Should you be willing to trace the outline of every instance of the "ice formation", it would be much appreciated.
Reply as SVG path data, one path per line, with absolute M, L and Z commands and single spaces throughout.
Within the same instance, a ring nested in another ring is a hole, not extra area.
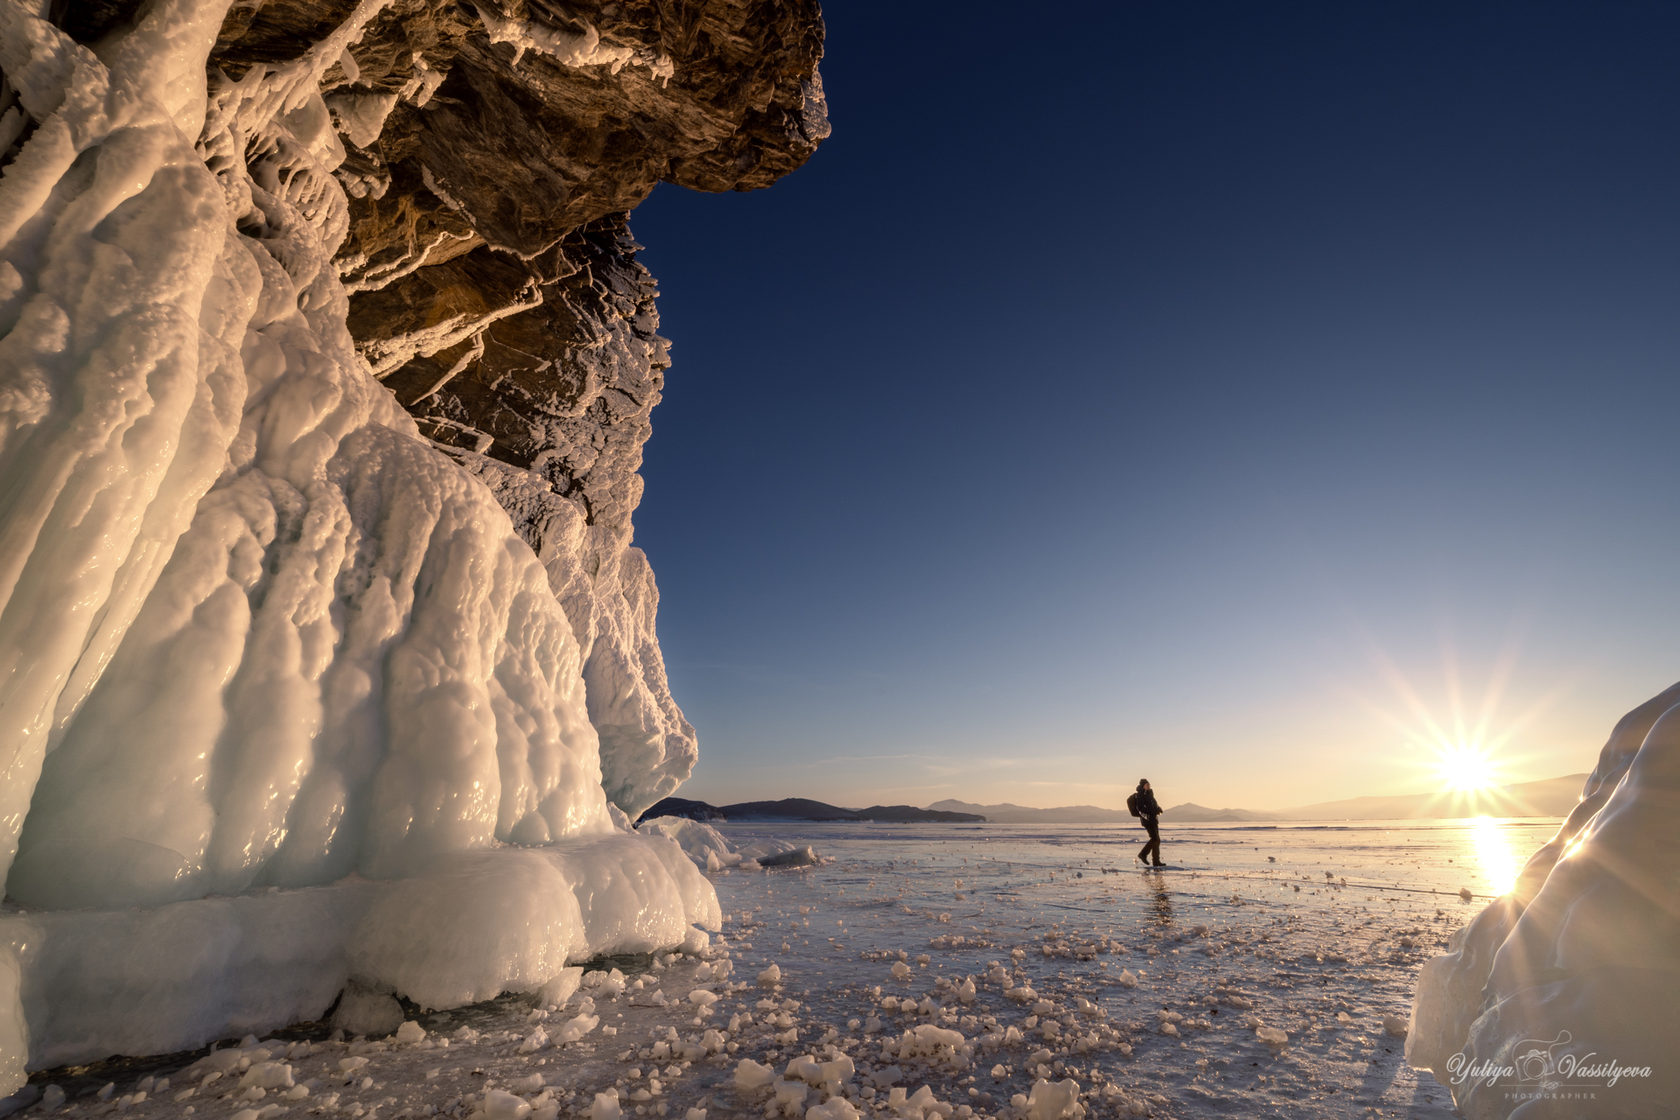
M 1514 887 L 1453 936 L 1447 953 L 1426 963 L 1420 979 L 1406 1046 L 1407 1059 L 1452 1088 L 1458 1106 L 1473 1120 L 1511 1116 L 1653 1116 L 1667 1113 L 1680 1090 L 1680 1068 L 1674 1064 L 1680 1017 L 1680 880 L 1680 684 L 1626 714 L 1613 730 L 1575 808 L 1553 839 L 1531 857 Z
M 809 866 L 819 861 L 814 848 L 777 838 L 762 838 L 738 847 L 732 844 L 714 826 L 685 818 L 665 816 L 643 820 L 637 828 L 644 833 L 666 837 L 676 843 L 700 869 L 710 872 L 737 867 L 750 870 Z
M 546 509 L 539 555 L 508 513 L 507 474 L 438 449 L 370 366 L 381 345 L 356 349 L 339 252 L 350 227 L 347 151 L 373 143 L 399 104 L 424 105 L 439 85 L 421 73 L 398 93 L 322 93 L 325 77 L 354 81 L 354 49 L 390 0 L 362 0 L 324 36 L 241 70 L 208 67 L 230 0 L 157 0 L 88 47 L 20 0 L 0 0 L 0 477 L 0 711 L 0 871 L 11 904 L 0 917 L 0 1093 L 19 1085 L 24 1069 L 121 1053 L 154 1053 L 321 1014 L 347 986 L 370 1015 L 395 993 L 438 1007 L 562 983 L 569 962 L 603 952 L 701 944 L 720 918 L 713 889 L 668 838 L 630 832 L 624 813 L 670 792 L 694 763 L 693 734 L 669 697 L 652 627 L 658 597 L 644 557 L 627 545 L 639 443 L 616 460 L 619 515 L 600 529 L 574 510 Z M 472 335 L 448 325 L 402 342 L 386 368 Z M 611 63 L 592 27 L 589 50 L 566 65 Z M 648 304 L 637 330 L 651 338 L 651 286 L 627 298 Z M 628 437 L 645 439 L 645 406 Z

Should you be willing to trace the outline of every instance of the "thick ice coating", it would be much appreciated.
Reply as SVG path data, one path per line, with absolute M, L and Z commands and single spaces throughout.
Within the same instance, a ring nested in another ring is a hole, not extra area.
M 439 853 L 608 830 L 595 735 L 586 715 L 578 646 L 542 568 L 487 490 L 415 435 L 411 420 L 363 369 L 344 327 L 343 292 L 330 265 L 338 186 L 327 172 L 342 154 L 315 89 L 313 70 L 344 44 L 331 38 L 302 60 L 223 90 L 206 133 L 209 148 L 273 147 L 268 186 L 245 178 L 241 159 L 214 176 L 161 104 L 124 102 L 125 124 L 85 112 L 81 155 L 60 153 L 71 165 L 7 249 L 15 281 L 3 354 L 27 383 L 0 450 L 8 491 L 2 649 L 29 665 L 8 675 L 6 705 L 21 716 L 5 793 L 14 825 L 8 894 L 37 907 L 154 903 L 263 886 L 328 883 L 351 871 L 386 877 L 424 868 Z M 174 12 L 165 4 L 147 26 L 215 28 L 220 12 Z M 111 85 L 155 57 L 134 43 L 112 59 Z M 7 31 L 11 43 L 57 34 L 39 22 Z M 103 68 L 79 46 L 53 44 L 92 74 Z M 276 118 L 271 102 L 288 97 L 297 105 Z
M 318 84 L 384 2 L 364 0 L 337 30 L 298 57 L 205 87 L 205 63 L 229 0 L 159 0 L 139 25 L 90 52 L 12 0 L 0 0 L 0 70 L 30 120 L 0 177 L 0 676 L 0 866 L 9 896 L 32 912 L 0 918 L 0 1082 L 16 1085 L 26 1030 L 30 1065 L 198 1044 L 218 1034 L 322 1012 L 349 975 L 438 1005 L 548 983 L 570 959 L 607 949 L 679 944 L 717 914 L 711 889 L 672 843 L 621 834 L 609 813 L 578 639 L 544 568 L 485 485 L 427 442 L 354 350 L 333 254 L 346 229 L 344 192 L 331 173 L 345 155 Z M 614 736 L 634 736 L 627 713 L 609 720 Z M 630 578 L 624 595 L 644 603 L 652 591 Z M 183 943 L 198 950 L 161 969 Z
M 1653 1116 L 1667 1112 L 1680 1089 L 1680 1067 L 1674 1066 L 1674 1040 L 1680 1032 L 1680 880 L 1680 684 L 1631 711 L 1615 727 L 1575 809 L 1555 837 L 1532 857 L 1512 891 L 1492 904 L 1452 938 L 1449 952 L 1427 963 L 1420 978 L 1406 1050 L 1408 1060 L 1451 1087 L 1461 1110 L 1474 1120 L 1511 1116 Z

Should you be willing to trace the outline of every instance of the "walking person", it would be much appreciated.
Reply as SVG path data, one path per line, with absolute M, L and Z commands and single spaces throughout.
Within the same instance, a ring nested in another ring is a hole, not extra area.
M 1137 859 L 1144 864 L 1159 867 L 1164 865 L 1160 855 L 1160 840 L 1158 828 L 1158 818 L 1162 810 L 1155 798 L 1148 780 L 1143 778 L 1138 783 L 1135 793 L 1128 798 L 1128 807 L 1132 814 L 1139 817 L 1150 838 L 1137 855 Z

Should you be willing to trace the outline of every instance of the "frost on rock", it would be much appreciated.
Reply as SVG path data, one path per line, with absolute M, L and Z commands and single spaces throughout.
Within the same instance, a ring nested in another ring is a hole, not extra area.
M 318 35 L 206 66 L 256 5 L 186 0 L 70 9 L 69 20 L 113 20 L 76 40 L 29 5 L 0 0 L 0 474 L 0 707 L 0 873 L 15 907 L 0 917 L 0 1093 L 38 1066 L 194 1046 L 223 1035 L 320 1015 L 352 980 L 360 1013 L 388 1011 L 391 992 L 435 1007 L 562 983 L 569 960 L 699 942 L 693 926 L 719 923 L 714 891 L 669 839 L 628 833 L 620 807 L 648 805 L 686 778 L 695 756 L 693 732 L 671 700 L 653 631 L 658 595 L 644 557 L 628 546 L 645 422 L 664 363 L 647 275 L 602 266 L 598 288 L 620 299 L 631 377 L 648 381 L 591 510 L 558 499 L 549 477 L 537 527 L 510 519 L 505 470 L 443 441 L 370 366 L 370 354 L 394 354 L 392 373 L 456 344 L 483 354 L 485 325 L 544 301 L 530 281 L 503 307 L 357 344 L 345 281 L 365 291 L 420 269 L 427 252 L 486 243 L 473 230 L 431 229 L 420 261 L 341 260 L 356 200 L 381 198 L 392 174 L 361 151 L 428 102 L 443 80 L 416 49 L 399 89 L 378 87 L 369 67 L 423 4 L 362 0 Z M 532 438 L 553 452 L 568 422 L 578 450 L 605 428 L 569 413 Z M 621 249 L 622 217 L 597 236 Z
M 1512 1115 L 1572 1115 L 1639 1116 L 1664 1114 L 1680 1091 L 1680 1069 L 1673 1062 L 1680 1021 L 1680 880 L 1680 684 L 1628 713 L 1616 726 L 1583 790 L 1582 798 L 1554 838 L 1532 856 L 1514 887 L 1453 936 L 1446 954 L 1425 963 L 1405 1046 L 1407 1059 L 1450 1087 L 1461 1110 L 1474 1120 Z

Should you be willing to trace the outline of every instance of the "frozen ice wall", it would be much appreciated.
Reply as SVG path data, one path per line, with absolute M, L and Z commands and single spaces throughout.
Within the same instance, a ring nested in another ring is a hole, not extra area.
M 1452 1088 L 1459 1107 L 1473 1120 L 1501 1117 L 1643 1117 L 1667 1114 L 1680 1091 L 1676 1043 L 1680 1036 L 1680 684 L 1626 714 L 1614 729 L 1575 809 L 1554 838 L 1531 858 L 1515 887 L 1454 936 L 1448 953 L 1427 963 L 1420 976 L 1406 1058 Z
M 3 699 L 15 730 L 5 788 L 9 895 L 26 905 L 150 904 L 256 887 L 324 884 L 353 871 L 384 877 L 409 873 L 444 852 L 608 831 L 595 732 L 585 714 L 579 647 L 542 567 L 488 490 L 417 436 L 412 420 L 368 374 L 352 346 L 332 254 L 344 229 L 343 196 L 330 172 L 343 153 L 315 86 L 320 71 L 356 34 L 354 20 L 299 60 L 205 94 L 159 99 L 188 80 L 155 81 L 159 58 L 196 73 L 220 18 L 219 4 L 165 4 L 102 60 L 9 8 L 7 71 L 39 125 L 6 173 L 0 207 L 17 225 L 5 248 L 4 362 L 11 379 L 0 464 L 6 478 L 0 649 L 12 660 Z M 71 74 L 76 99 L 54 105 Z M 251 149 L 270 153 L 246 173 Z
M 571 959 L 696 942 L 719 919 L 714 892 L 671 840 L 634 834 L 611 804 L 650 803 L 682 781 L 694 761 L 693 733 L 670 698 L 652 627 L 658 597 L 644 557 L 628 545 L 639 441 L 595 481 L 624 500 L 611 519 L 543 495 L 536 528 L 510 520 L 510 472 L 427 436 L 352 336 L 346 276 L 368 262 L 336 260 L 351 227 L 347 153 L 432 96 L 442 78 L 412 51 L 413 77 L 394 93 L 323 95 L 323 81 L 357 82 L 356 49 L 390 0 L 362 0 L 322 32 L 228 67 L 206 65 L 228 27 L 230 0 L 173 0 L 91 7 L 81 14 L 131 13 L 81 44 L 40 14 L 47 5 L 0 0 L 0 479 L 0 868 L 9 902 L 0 919 L 0 1093 L 16 1086 L 25 1067 L 168 1049 L 322 1013 L 347 984 L 440 1006 L 544 985 Z M 464 335 L 448 322 L 411 334 L 392 370 L 458 343 L 482 356 L 491 309 Z M 664 365 L 646 284 L 618 285 L 645 344 L 633 376 L 655 378 Z M 265 29 L 320 13 L 280 1 Z M 616 55 L 562 60 L 565 66 L 619 69 Z M 407 4 L 393 34 L 421 26 L 419 6 Z M 450 32 L 482 49 L 484 30 L 474 22 Z M 644 439 L 649 393 L 627 436 Z M 637 80 L 669 83 L 670 60 Z

